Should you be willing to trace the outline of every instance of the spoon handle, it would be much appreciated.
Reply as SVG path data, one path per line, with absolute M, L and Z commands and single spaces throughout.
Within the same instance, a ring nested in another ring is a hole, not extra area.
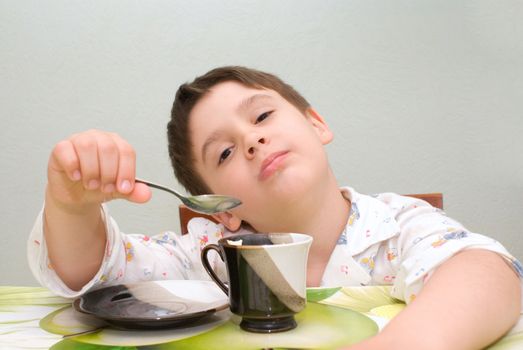
M 142 183 L 147 185 L 150 187 L 162 190 L 170 193 L 174 195 L 183 200 L 184 199 L 185 199 L 182 195 L 173 190 L 169 188 L 152 182 L 137 178 L 135 178 L 135 182 L 140 183 Z

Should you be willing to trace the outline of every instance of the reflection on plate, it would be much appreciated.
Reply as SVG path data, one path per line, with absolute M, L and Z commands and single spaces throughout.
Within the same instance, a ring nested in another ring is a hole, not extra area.
M 87 293 L 73 303 L 76 310 L 102 319 L 113 327 L 127 329 L 153 329 L 183 326 L 227 308 L 228 304 L 228 298 L 212 281 L 176 280 L 169 281 L 154 281 L 112 286 Z

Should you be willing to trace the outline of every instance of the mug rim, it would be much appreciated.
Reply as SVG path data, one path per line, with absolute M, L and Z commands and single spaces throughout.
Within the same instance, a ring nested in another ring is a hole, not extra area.
M 285 246 L 285 247 L 303 244 L 312 242 L 313 237 L 307 234 L 294 232 L 283 232 L 279 233 L 275 232 L 271 233 L 262 233 L 247 233 L 236 235 L 233 234 L 226 237 L 219 239 L 217 243 L 221 246 L 233 248 L 248 249 L 260 249 L 275 248 L 279 246 Z M 294 235 L 305 238 L 303 240 L 286 243 L 274 244 L 248 245 L 238 245 L 230 244 L 226 241 L 244 236 L 257 235 L 280 235 L 278 234 Z

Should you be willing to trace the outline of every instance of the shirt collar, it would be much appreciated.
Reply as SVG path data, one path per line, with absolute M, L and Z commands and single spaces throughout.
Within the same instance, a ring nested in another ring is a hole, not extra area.
M 350 187 L 341 187 L 341 192 L 344 197 L 351 202 L 351 210 L 346 227 L 342 234 L 346 238 L 340 237 L 339 242 L 345 241 L 347 250 L 354 256 L 361 253 L 370 247 L 378 243 L 389 239 L 399 234 L 400 230 L 399 226 L 392 212 L 387 205 L 378 199 L 372 196 L 360 194 Z

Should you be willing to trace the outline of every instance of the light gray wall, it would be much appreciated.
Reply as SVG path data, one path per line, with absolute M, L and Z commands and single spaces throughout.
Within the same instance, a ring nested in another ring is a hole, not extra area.
M 138 154 L 138 175 L 175 186 L 166 150 L 165 128 L 176 86 L 219 65 L 240 64 L 274 72 L 298 88 L 328 120 L 337 137 L 327 150 L 341 184 L 349 184 L 364 193 L 387 191 L 406 193 L 444 191 L 447 212 L 473 229 L 499 239 L 518 257 L 523 257 L 522 228 L 523 200 L 523 2 L 515 0 L 427 1 L 344 1 L 123 1 L 58 1 L 0 0 L 0 109 L 1 113 L 0 164 L 1 221 L 0 284 L 35 285 L 26 263 L 25 242 L 43 198 L 47 159 L 53 144 L 72 133 L 89 128 L 102 128 L 120 133 L 134 145 Z M 141 206 L 120 202 L 110 206 L 124 231 L 153 233 L 178 227 L 177 201 L 157 191 L 151 203 Z

